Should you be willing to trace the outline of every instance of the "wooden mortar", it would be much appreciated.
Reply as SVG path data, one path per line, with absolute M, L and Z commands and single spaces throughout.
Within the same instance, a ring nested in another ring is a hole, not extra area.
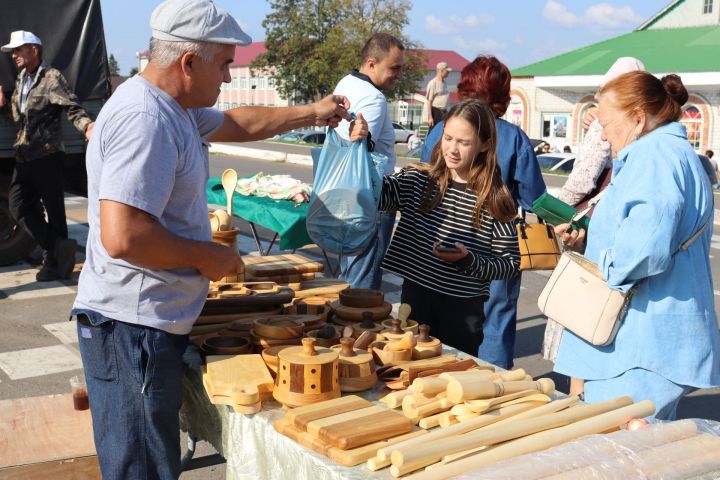
M 353 325 L 354 329 L 358 332 L 358 335 L 363 332 L 366 331 L 377 333 L 384 329 L 383 325 L 379 323 L 374 323 L 372 313 L 368 312 L 363 312 L 363 321 L 359 324 Z
M 371 352 L 375 361 L 378 365 L 384 365 L 388 363 L 405 362 L 412 360 L 412 349 L 392 351 L 390 350 L 383 350 L 387 342 L 375 342 L 370 345 Z
M 254 321 L 253 329 L 257 335 L 266 339 L 293 339 L 302 337 L 304 330 L 304 323 L 289 315 L 278 315 L 275 316 L 259 318 Z
M 418 323 L 413 320 L 408 320 L 407 325 L 404 329 L 401 326 L 401 319 L 391 319 L 381 322 L 385 330 L 380 331 L 387 339 L 392 340 L 400 338 L 404 335 L 405 332 L 412 332 L 414 335 L 418 333 Z
M 307 337 L 315 339 L 316 345 L 326 347 L 330 347 L 338 344 L 341 336 L 333 326 L 329 324 L 326 324 L 320 329 L 307 332 Z
M 375 372 L 375 364 L 373 360 L 372 354 L 364 350 L 353 348 L 354 338 L 344 337 L 340 339 L 340 345 L 332 348 L 339 352 L 339 368 L 340 388 L 342 392 L 357 392 L 367 390 L 373 387 L 377 382 L 377 376 Z
M 426 324 L 419 325 L 419 335 L 416 336 L 417 343 L 413 350 L 412 360 L 418 360 L 440 356 L 442 353 L 442 344 L 439 339 L 428 335 L 430 327 Z
M 340 397 L 339 373 L 338 362 L 339 356 L 336 351 L 326 348 L 315 348 L 315 338 L 302 338 L 302 346 L 286 348 L 278 353 L 278 371 L 273 392 L 274 399 L 285 405 L 291 407 L 299 406 Z

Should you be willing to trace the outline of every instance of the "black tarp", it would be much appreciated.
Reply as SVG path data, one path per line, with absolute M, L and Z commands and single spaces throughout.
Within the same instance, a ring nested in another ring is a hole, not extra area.
M 0 0 L 0 45 L 8 44 L 11 31 L 20 30 L 31 31 L 43 41 L 43 60 L 62 72 L 73 90 L 82 101 L 108 98 L 110 94 L 110 79 L 100 4 L 100 0 Z M 14 81 L 18 71 L 9 53 L 0 53 L 0 81 L 8 98 L 14 88 Z

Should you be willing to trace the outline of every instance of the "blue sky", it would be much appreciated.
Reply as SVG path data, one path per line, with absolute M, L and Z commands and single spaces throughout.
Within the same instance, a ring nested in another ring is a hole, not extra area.
M 609 0 L 605 1 L 577 0 L 447 0 L 440 1 L 420 0 L 413 3 L 406 32 L 409 37 L 431 49 L 454 50 L 470 60 L 480 53 L 496 55 L 512 69 L 552 56 L 631 31 L 668 4 L 668 0 Z M 137 0 L 102 0 L 102 6 L 108 52 L 114 54 L 124 75 L 137 63 L 135 52 L 146 50 L 150 36 L 149 16 L 159 1 Z M 263 40 L 265 36 L 262 21 L 270 9 L 269 4 L 261 0 L 215 0 L 218 4 L 226 8 L 254 40 Z M 444 10 L 438 11 L 440 5 Z

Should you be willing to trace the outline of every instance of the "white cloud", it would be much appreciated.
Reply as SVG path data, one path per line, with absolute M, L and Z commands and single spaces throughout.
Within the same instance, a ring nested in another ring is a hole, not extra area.
M 628 24 L 638 24 L 644 20 L 635 13 L 630 6 L 620 7 L 615 7 L 606 3 L 601 3 L 590 6 L 586 11 L 585 16 L 587 23 L 606 29 L 618 29 Z
M 471 51 L 475 54 L 486 53 L 495 54 L 500 51 L 504 50 L 507 46 L 506 42 L 502 42 L 495 39 L 470 40 L 458 35 L 453 38 L 453 42 L 458 49 L 467 51 Z
M 586 26 L 594 29 L 607 30 L 616 30 L 628 25 L 635 25 L 642 22 L 642 18 L 635 13 L 631 6 L 627 6 L 617 7 L 607 3 L 599 3 L 589 6 L 586 10 L 583 16 L 579 16 L 569 11 L 568 8 L 557 0 L 547 0 L 543 11 L 543 15 L 547 20 L 551 22 L 567 28 L 572 28 L 580 26 Z
M 571 28 L 577 26 L 581 21 L 581 19 L 571 12 L 562 4 L 554 0 L 548 0 L 543 10 L 543 16 L 553 23 L 556 23 L 567 28 Z
M 482 14 L 478 16 L 474 15 L 466 17 L 461 17 L 454 15 L 446 17 L 438 17 L 431 15 L 425 17 L 425 30 L 436 35 L 447 35 L 452 33 L 456 33 L 461 30 L 476 28 L 483 25 L 489 25 L 495 22 L 495 17 L 488 15 Z

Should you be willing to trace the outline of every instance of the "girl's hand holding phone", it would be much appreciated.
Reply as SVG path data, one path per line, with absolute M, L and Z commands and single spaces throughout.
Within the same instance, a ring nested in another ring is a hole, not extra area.
M 456 262 L 467 256 L 468 252 L 465 246 L 459 242 L 455 242 L 454 246 L 441 245 L 441 241 L 438 241 L 433 244 L 433 254 L 438 258 L 444 261 L 452 263 Z

